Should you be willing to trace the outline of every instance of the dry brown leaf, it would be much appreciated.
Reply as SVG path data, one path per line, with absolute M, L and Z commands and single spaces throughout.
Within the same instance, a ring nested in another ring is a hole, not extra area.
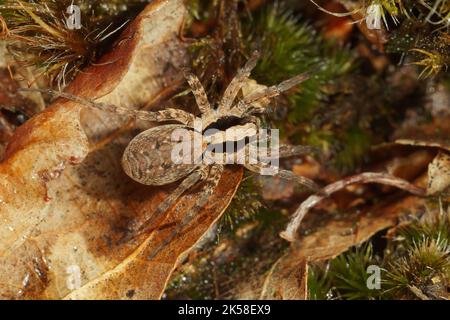
M 391 201 L 385 201 L 374 207 L 365 210 L 347 214 L 339 218 L 332 215 L 317 217 L 320 222 L 319 227 L 300 237 L 298 241 L 294 242 L 286 254 L 278 260 L 269 273 L 265 281 L 261 297 L 265 299 L 295 299 L 299 300 L 307 299 L 307 287 L 308 263 L 311 262 L 331 259 L 346 251 L 351 247 L 362 243 L 368 240 L 377 232 L 397 224 L 400 218 L 408 214 L 413 209 L 424 205 L 424 198 L 409 196 L 398 201 L 398 196 Z M 424 175 L 418 182 L 423 183 L 426 178 Z
M 407 129 L 399 133 L 399 138 L 395 141 L 397 144 L 429 148 L 441 149 L 434 159 L 428 166 L 428 179 L 427 194 L 432 195 L 437 194 L 447 189 L 450 184 L 450 157 L 448 153 L 450 150 L 450 118 L 445 116 L 441 117 L 435 117 L 432 122 L 429 123 L 416 128 Z
M 305 257 L 310 261 L 327 260 L 335 257 L 352 246 L 357 245 L 366 241 L 376 233 L 380 231 L 396 224 L 400 218 L 409 214 L 416 208 L 421 207 L 425 202 L 424 198 L 413 196 L 409 196 L 402 198 L 399 202 L 398 195 L 391 199 L 386 199 L 381 203 L 371 208 L 346 215 L 337 219 L 331 215 L 327 218 L 321 217 L 321 224 L 319 228 L 301 237 L 299 241 L 293 243 L 291 248 L 292 252 L 298 256 Z M 425 182 L 426 176 L 419 178 L 421 184 Z
M 32 93 L 24 95 L 18 92 L 20 84 L 17 80 L 12 77 L 12 69 L 4 68 L 0 68 L 0 159 L 2 158 L 7 144 L 11 139 L 16 128 L 23 120 L 20 118 L 30 117 L 36 114 L 44 108 L 39 107 L 43 102 L 42 97 L 38 94 Z M 0 54 L 0 62 L 2 58 Z
M 147 187 L 133 182 L 123 172 L 120 165 L 121 155 L 126 145 L 135 134 L 128 123 L 111 114 L 87 109 L 72 102 L 59 100 L 44 112 L 29 121 L 18 129 L 6 152 L 4 161 L 0 165 L 0 212 L 2 221 L 0 228 L 0 299 L 35 298 L 61 299 L 156 299 L 160 297 L 172 271 L 185 252 L 193 246 L 219 217 L 230 201 L 242 177 L 242 170 L 238 168 L 227 169 L 216 192 L 208 202 L 208 206 L 163 250 L 150 260 L 146 258 L 173 230 L 195 201 L 196 193 L 186 194 L 160 223 L 165 227 L 150 231 L 132 242 L 124 244 L 117 241 L 123 236 L 123 229 L 133 217 L 155 209 L 161 201 L 175 186 L 160 188 Z M 185 63 L 185 51 L 178 37 L 178 31 L 182 23 L 185 9 L 181 0 L 161 1 L 152 2 L 125 31 L 110 54 L 80 75 L 68 89 L 77 95 L 129 107 L 137 107 L 154 99 L 163 89 L 172 86 L 179 78 L 175 68 Z
M 443 139 L 439 138 L 436 136 L 434 139 L 426 140 L 404 139 L 400 139 L 396 140 L 397 145 L 398 144 L 416 146 L 423 147 L 427 147 L 443 149 L 449 151 L 450 151 L 450 143 L 447 138 Z
M 307 300 L 307 293 L 308 267 L 306 259 L 299 256 L 288 253 L 280 258 L 273 266 L 269 272 L 265 280 L 260 298 L 266 300 Z
M 399 131 L 396 135 L 396 143 L 406 145 L 428 147 L 439 148 L 445 150 L 450 151 L 450 117 L 435 117 L 432 122 L 418 126 L 416 126 Z
M 376 207 L 362 214 L 352 214 L 347 216 L 343 219 L 337 220 L 333 218 L 323 223 L 319 229 L 301 238 L 301 240 L 293 244 L 286 255 L 288 261 L 284 262 L 284 268 L 285 272 L 279 272 L 275 274 L 275 270 L 270 276 L 276 279 L 275 286 L 279 292 L 285 292 L 281 289 L 286 289 L 286 284 L 292 276 L 288 271 L 291 270 L 300 270 L 300 265 L 307 265 L 308 262 L 326 260 L 334 258 L 347 250 L 351 247 L 362 243 L 368 240 L 377 232 L 397 224 L 401 217 L 408 214 L 413 209 L 424 205 L 425 199 L 412 196 L 408 196 L 400 201 L 393 203 Z M 305 296 L 305 300 L 307 297 L 307 287 L 296 277 L 298 293 L 306 291 Z M 287 287 L 290 292 L 295 292 L 295 287 Z M 307 284 L 307 273 L 303 279 Z M 301 296 L 297 299 L 303 299 Z
M 377 232 L 397 224 L 400 218 L 408 214 L 411 209 L 424 205 L 424 198 L 409 196 L 395 202 L 386 201 L 365 210 L 347 214 L 339 218 L 332 215 L 320 216 L 320 227 L 300 237 L 298 241 L 294 242 L 286 255 L 281 258 L 272 269 L 266 280 L 262 297 L 274 299 L 307 299 L 307 270 L 309 262 L 331 259 L 346 251 L 351 247 L 362 243 L 368 240 Z M 421 177 L 420 184 L 424 181 L 426 177 Z
M 410 181 L 419 176 L 425 171 L 429 164 L 433 159 L 435 155 L 434 150 L 424 149 L 422 148 L 404 156 L 398 156 L 394 157 L 385 163 L 382 163 L 388 173 L 394 176 Z

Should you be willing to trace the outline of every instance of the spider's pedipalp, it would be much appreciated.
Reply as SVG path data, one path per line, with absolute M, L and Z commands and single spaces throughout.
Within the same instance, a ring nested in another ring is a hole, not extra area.
M 206 92 L 203 86 L 197 76 L 195 75 L 186 68 L 182 69 L 184 76 L 188 82 L 189 86 L 190 86 L 198 107 L 202 115 L 203 114 L 207 114 L 212 111 L 211 110 L 211 106 L 208 99 Z
M 255 67 L 260 56 L 259 52 L 255 51 L 247 62 L 243 68 L 239 69 L 236 75 L 232 80 L 226 89 L 218 108 L 219 112 L 223 113 L 230 109 L 239 91 L 242 87 L 244 83 L 245 79 L 249 77 L 251 72 Z
M 196 118 L 195 116 L 180 109 L 168 108 L 159 111 L 149 112 L 151 111 L 136 110 L 113 105 L 96 102 L 90 99 L 83 98 L 69 93 L 56 91 L 55 90 L 47 89 L 21 88 L 20 91 L 31 92 L 39 92 L 49 94 L 53 96 L 67 99 L 86 106 L 108 112 L 141 120 L 155 122 L 175 121 L 176 122 L 181 123 L 187 126 L 192 127 Z
M 311 147 L 313 146 L 297 145 L 293 146 L 291 145 L 280 145 L 279 152 L 279 157 L 282 158 L 286 158 L 294 156 L 298 156 L 302 155 L 313 154 L 318 152 L 317 148 Z

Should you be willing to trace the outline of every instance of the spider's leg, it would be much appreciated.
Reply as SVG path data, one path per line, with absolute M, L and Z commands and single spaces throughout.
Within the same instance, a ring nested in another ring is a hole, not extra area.
M 309 154 L 316 151 L 313 147 L 307 146 L 299 146 L 281 145 L 278 147 L 278 151 L 276 155 L 271 155 L 261 154 L 261 150 L 257 148 L 259 146 L 252 144 L 248 144 L 245 149 L 245 153 L 244 166 L 249 170 L 258 174 L 262 174 L 264 169 L 276 169 L 274 170 L 270 170 L 270 175 L 293 181 L 311 190 L 320 192 L 320 188 L 313 180 L 296 174 L 291 171 L 282 169 L 278 167 L 269 168 L 268 165 L 272 160 L 299 155 Z M 263 142 L 271 139 L 266 134 L 262 135 L 260 134 L 255 137 L 258 142 Z M 271 147 L 265 150 L 267 151 L 271 151 Z
M 230 109 L 239 91 L 242 87 L 244 83 L 245 79 L 249 77 L 252 70 L 256 65 L 260 55 L 256 50 L 247 62 L 243 68 L 239 69 L 236 75 L 232 80 L 226 89 L 222 98 L 219 105 L 218 109 L 219 113 L 223 113 Z
M 181 196 L 185 192 L 191 188 L 197 183 L 206 177 L 207 173 L 206 171 L 206 167 L 203 167 L 193 172 L 183 180 L 179 186 L 168 196 L 159 205 L 155 211 L 151 212 L 147 212 L 141 217 L 137 220 L 133 220 L 128 227 L 127 234 L 121 240 L 121 242 L 126 242 L 131 239 L 141 234 L 146 231 L 150 228 L 154 227 L 154 222 L 158 221 L 163 214 L 171 207 L 172 207 Z
M 273 176 L 288 180 L 293 181 L 315 192 L 320 192 L 321 188 L 312 180 L 308 178 L 298 175 L 291 171 L 278 168 L 273 174 Z M 245 167 L 249 170 L 261 175 L 262 169 L 267 168 L 266 164 L 258 163 L 256 164 L 246 164 Z
M 317 153 L 317 149 L 311 146 L 297 145 L 294 146 L 290 145 L 280 145 L 279 150 L 279 158 L 286 158 L 290 157 L 297 156 L 312 154 Z
M 283 158 L 315 154 L 319 154 L 320 150 L 316 148 L 311 146 L 299 145 L 291 145 L 281 144 L 278 148 L 278 154 L 275 156 L 280 159 Z M 268 163 L 273 157 L 269 155 L 264 155 L 253 153 L 252 156 L 258 156 L 260 160 L 264 163 Z M 258 134 L 252 138 L 260 142 L 264 142 L 271 139 L 264 135 Z M 258 122 L 259 118 L 255 116 L 249 116 L 249 118 L 252 122 L 256 124 L 258 128 L 261 128 L 260 122 Z M 251 150 L 251 145 L 246 145 L 245 150 L 246 159 L 249 159 Z M 270 151 L 270 147 L 269 149 L 266 151 Z
M 187 226 L 189 225 L 196 215 L 206 204 L 209 198 L 215 189 L 218 184 L 224 169 L 224 165 L 212 165 L 210 170 L 209 175 L 206 179 L 206 183 L 203 189 L 201 194 L 192 208 L 185 216 L 181 222 L 163 242 L 147 256 L 150 261 L 153 258 L 172 241 L 173 241 L 178 234 Z
M 279 150 L 279 154 L 278 152 L 277 158 L 281 159 L 282 158 L 287 158 L 296 156 L 300 156 L 312 154 L 316 153 L 319 151 L 315 148 L 310 146 L 304 146 L 300 145 L 296 146 L 286 145 L 280 145 Z M 263 156 L 259 155 L 260 160 L 264 163 L 269 163 L 272 158 L 273 157 L 267 156 Z M 248 158 L 250 154 L 250 153 L 248 148 L 246 148 L 246 154 Z
M 64 98 L 89 107 L 102 110 L 108 112 L 130 117 L 135 118 L 140 120 L 156 122 L 175 121 L 186 125 L 187 126 L 192 127 L 195 120 L 195 116 L 187 112 L 180 109 L 168 108 L 158 111 L 150 111 L 136 110 L 108 104 L 100 103 L 65 92 L 61 92 L 49 89 L 44 89 L 24 88 L 19 90 L 30 92 L 35 91 L 50 94 L 56 97 Z
M 193 95 L 194 95 L 197 105 L 202 115 L 210 113 L 212 110 L 210 103 L 209 103 L 207 95 L 205 90 L 198 77 L 186 69 L 182 69 L 185 77 L 188 82 L 188 83 L 192 90 Z
M 272 86 L 260 91 L 257 91 L 247 96 L 243 99 L 244 104 L 249 105 L 259 100 L 266 98 L 271 98 L 279 95 L 283 92 L 286 91 L 308 79 L 310 76 L 311 72 L 307 72 L 284 81 L 277 85 Z

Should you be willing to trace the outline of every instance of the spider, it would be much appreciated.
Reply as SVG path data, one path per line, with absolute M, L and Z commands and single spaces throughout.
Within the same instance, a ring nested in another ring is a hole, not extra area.
M 156 249 L 149 259 L 174 238 L 193 218 L 206 204 L 208 199 L 218 184 L 224 170 L 225 164 L 211 163 L 174 164 L 171 157 L 171 152 L 176 142 L 171 137 L 175 129 L 186 129 L 193 135 L 204 132 L 208 128 L 218 128 L 221 133 L 234 128 L 261 128 L 260 116 L 269 110 L 268 103 L 270 99 L 295 86 L 309 78 L 308 73 L 298 75 L 271 87 L 259 86 L 258 89 L 241 98 L 237 99 L 238 95 L 249 80 L 250 73 L 257 63 L 259 56 L 259 52 L 254 52 L 245 65 L 239 70 L 226 89 L 222 97 L 215 107 L 211 106 L 204 88 L 197 77 L 186 69 L 183 69 L 184 75 L 191 89 L 200 112 L 199 117 L 180 109 L 168 108 L 154 112 L 139 110 L 134 110 L 117 106 L 98 103 L 66 93 L 49 90 L 27 89 L 46 92 L 58 97 L 69 99 L 84 105 L 137 119 L 155 122 L 171 122 L 148 129 L 139 134 L 129 143 L 124 152 L 122 160 L 122 166 L 125 173 L 134 180 L 144 185 L 161 186 L 179 182 L 175 190 L 163 200 L 154 212 L 147 212 L 142 217 L 131 222 L 123 239 L 127 241 L 148 230 L 157 219 L 176 203 L 184 193 L 202 182 L 202 188 L 194 206 L 177 227 L 170 237 Z M 292 180 L 312 190 L 320 190 L 312 180 L 305 177 L 299 176 L 288 170 L 279 169 L 274 175 L 286 179 Z M 305 154 L 313 152 L 313 148 L 306 146 L 296 146 L 280 145 L 278 154 L 279 158 Z M 267 163 L 263 162 L 248 162 L 243 165 L 249 170 L 258 174 L 265 168 Z M 194 125 L 195 121 L 200 121 L 202 127 L 198 133 Z M 234 137 L 237 140 L 248 137 Z M 219 141 L 224 144 L 229 141 Z

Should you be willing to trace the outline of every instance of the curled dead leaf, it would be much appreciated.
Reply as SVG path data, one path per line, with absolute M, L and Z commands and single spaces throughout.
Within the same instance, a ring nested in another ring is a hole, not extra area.
M 430 122 L 419 126 L 409 127 L 399 131 L 396 135 L 396 139 L 395 143 L 405 145 L 444 149 L 442 150 L 450 151 L 450 117 L 442 116 L 444 117 L 436 117 Z
M 135 133 L 130 122 L 115 115 L 87 109 L 70 101 L 58 100 L 49 108 L 18 129 L 0 164 L 0 211 L 2 222 L 0 226 L 0 298 L 7 299 L 31 298 L 36 299 L 155 299 L 160 298 L 170 274 L 185 252 L 192 248 L 217 220 L 231 200 L 242 177 L 242 170 L 238 168 L 227 168 L 216 192 L 209 200 L 208 205 L 166 248 L 150 259 L 151 254 L 172 232 L 176 225 L 190 209 L 196 197 L 196 192 L 185 194 L 159 223 L 160 227 L 149 231 L 128 244 L 119 242 L 129 220 L 154 209 L 176 186 L 172 185 L 162 188 L 152 188 L 135 183 L 123 173 L 120 163 L 122 152 Z M 155 99 L 168 87 L 175 86 L 180 78 L 177 68 L 186 63 L 186 52 L 178 34 L 186 12 L 182 0 L 166 1 L 160 0 L 151 2 L 122 34 L 112 51 L 77 77 L 67 90 L 76 95 L 132 108 L 137 108 Z
M 448 153 L 450 151 L 450 147 L 449 132 L 450 134 L 449 117 L 435 117 L 432 122 L 414 129 L 408 129 L 400 133 L 400 137 L 395 142 L 401 145 L 406 145 L 423 148 L 440 150 L 433 160 L 428 166 L 428 178 L 427 195 L 435 195 L 447 189 L 450 184 L 450 157 Z
M 400 218 L 409 214 L 413 209 L 424 205 L 424 199 L 413 196 L 408 196 L 397 202 L 390 201 L 364 211 L 346 215 L 346 217 L 341 219 L 330 218 L 323 221 L 321 227 L 307 235 L 303 236 L 300 240 L 294 243 L 290 251 L 294 255 L 307 257 L 308 261 L 312 261 L 327 260 L 333 258 L 346 251 L 351 247 L 362 243 L 368 240 L 376 233 L 397 224 Z
M 307 295 L 308 265 L 306 259 L 299 256 L 288 253 L 280 258 L 273 266 L 269 272 L 265 280 L 261 294 L 260 299 L 283 300 L 307 300 Z
M 287 253 L 277 261 L 268 274 L 263 287 L 261 298 L 278 299 L 307 299 L 308 263 L 316 261 L 329 260 L 348 250 L 352 246 L 358 245 L 368 240 L 376 233 L 397 224 L 400 219 L 415 209 L 425 205 L 425 198 L 414 196 L 407 196 L 398 201 L 397 197 L 387 199 L 377 205 L 353 212 L 349 212 L 339 218 L 333 215 L 320 216 L 320 226 L 309 231 L 292 244 Z M 415 182 L 421 185 L 426 179 L 425 175 Z

